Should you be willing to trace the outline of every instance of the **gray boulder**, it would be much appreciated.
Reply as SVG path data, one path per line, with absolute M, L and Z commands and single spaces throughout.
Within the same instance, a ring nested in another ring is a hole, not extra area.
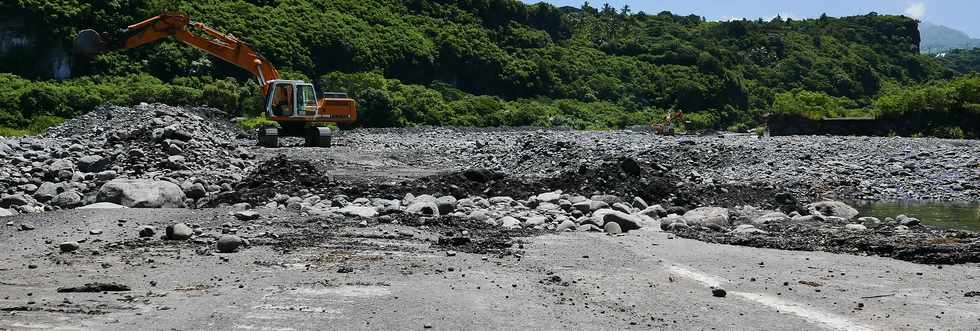
M 501 227 L 512 229 L 521 228 L 521 221 L 513 217 L 507 216 L 506 216 L 501 218 L 496 222 L 499 223 Z
M 450 214 L 456 210 L 457 203 L 457 199 L 452 196 L 443 196 L 436 199 L 435 202 L 440 215 L 445 215 Z
M 340 209 L 338 212 L 345 215 L 361 217 L 366 218 L 376 217 L 379 213 L 376 207 L 368 206 L 362 206 L 350 205 Z
M 718 230 L 719 229 L 730 226 L 729 211 L 728 209 L 719 207 L 701 207 L 689 211 L 684 214 L 683 217 L 687 225 L 691 226 L 698 225 Z
M 88 155 L 80 158 L 77 163 L 78 169 L 83 172 L 90 173 L 97 173 L 106 170 L 110 164 L 110 160 L 101 156 L 95 155 Z
M 82 195 L 77 192 L 78 191 L 71 190 L 60 193 L 49 202 L 53 205 L 65 209 L 79 207 L 82 203 Z
M 165 230 L 165 238 L 171 240 L 184 240 L 188 239 L 193 235 L 193 231 L 190 227 L 183 223 L 178 223 L 176 224 L 168 225 Z
M 258 213 L 254 211 L 248 210 L 241 210 L 233 213 L 233 216 L 237 219 L 243 221 L 248 221 L 255 220 L 261 217 L 262 216 Z
M 221 253 L 233 253 L 238 251 L 240 247 L 244 246 L 246 242 L 243 238 L 233 235 L 223 235 L 217 240 L 216 245 L 217 251 Z
M 97 196 L 97 201 L 102 202 L 110 202 L 133 208 L 181 208 L 185 207 L 185 195 L 178 185 L 170 182 L 144 179 L 117 179 L 104 184 L 100 189 Z
M 566 220 L 564 221 L 558 225 L 556 230 L 560 232 L 562 231 L 566 231 L 575 230 L 577 226 L 578 225 L 574 222 L 570 220 Z
M 842 202 L 827 200 L 829 201 L 824 201 L 813 203 L 806 205 L 807 210 L 809 210 L 811 214 L 819 214 L 823 216 L 829 216 L 838 217 L 849 220 L 857 216 L 859 213 L 856 209 Z
M 61 183 L 43 182 L 34 193 L 33 196 L 36 200 L 44 202 L 49 201 L 59 194 L 66 190 L 65 184 Z
M 440 215 L 438 205 L 433 201 L 420 201 L 419 202 L 417 198 L 416 201 L 411 203 L 406 209 L 405 211 L 409 213 L 438 216 Z
M 202 183 L 198 182 L 186 182 L 180 186 L 181 188 L 187 198 L 196 199 L 204 198 L 207 194 L 207 189 Z
M 754 233 L 765 234 L 769 232 L 756 228 L 754 225 L 750 224 L 743 224 L 738 226 L 731 232 L 738 234 L 756 234 Z
M 14 213 L 6 209 L 2 208 L 0 208 L 0 217 L 13 216 L 14 216 Z
M 24 206 L 28 205 L 32 203 L 32 199 L 23 194 L 15 194 L 13 195 L 5 195 L 0 198 L 0 208 L 8 208 L 16 206 Z
M 550 192 L 542 193 L 536 196 L 537 201 L 554 203 L 559 200 L 561 195 L 561 191 L 553 191 L 555 192 Z
M 611 234 L 618 234 L 623 232 L 623 231 L 620 225 L 616 222 L 607 222 L 603 227 L 605 232 Z
M 752 220 L 753 225 L 763 225 L 773 223 L 778 223 L 788 221 L 792 219 L 789 216 L 781 212 L 770 212 Z
M 616 222 L 619 226 L 622 232 L 626 232 L 640 228 L 641 220 L 637 217 L 631 215 L 617 210 L 609 209 L 601 209 L 594 212 L 591 218 L 591 222 L 600 227 L 604 227 L 608 222 Z

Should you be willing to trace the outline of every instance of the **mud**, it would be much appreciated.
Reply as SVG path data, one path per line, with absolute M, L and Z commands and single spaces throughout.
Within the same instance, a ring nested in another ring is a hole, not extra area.
M 923 227 L 915 227 L 908 232 L 898 233 L 886 225 L 863 232 L 844 231 L 821 225 L 807 224 L 775 224 L 759 227 L 769 233 L 741 234 L 730 232 L 718 232 L 696 228 L 680 229 L 672 232 L 682 237 L 714 243 L 799 251 L 822 251 L 834 253 L 888 257 L 923 264 L 959 264 L 980 262 L 980 235 L 969 231 L 940 230 Z

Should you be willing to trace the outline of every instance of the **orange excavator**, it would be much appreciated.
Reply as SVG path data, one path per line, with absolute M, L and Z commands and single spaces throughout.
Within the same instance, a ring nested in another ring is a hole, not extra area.
M 356 102 L 343 93 L 325 93 L 319 99 L 313 84 L 301 81 L 280 79 L 278 69 L 250 45 L 237 38 L 220 32 L 200 22 L 193 22 L 186 14 L 179 12 L 165 12 L 157 16 L 129 26 L 116 34 L 100 34 L 93 30 L 82 30 L 76 37 L 74 48 L 75 53 L 84 56 L 91 56 L 112 51 L 130 49 L 173 36 L 175 39 L 235 65 L 253 74 L 259 82 L 264 100 L 264 111 L 267 117 L 278 124 L 278 128 L 266 126 L 258 129 L 258 142 L 260 146 L 277 147 L 279 136 L 292 136 L 305 137 L 308 146 L 327 147 L 331 146 L 331 129 L 318 125 L 322 123 L 351 124 L 357 119 Z M 206 37 L 190 32 L 190 28 L 203 32 Z

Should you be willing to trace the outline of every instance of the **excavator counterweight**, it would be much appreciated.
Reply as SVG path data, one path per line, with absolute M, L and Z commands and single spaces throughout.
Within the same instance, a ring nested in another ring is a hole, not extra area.
M 108 52 L 124 50 L 137 47 L 170 37 L 237 66 L 251 73 L 259 83 L 264 100 L 264 112 L 267 117 L 278 124 L 277 128 L 259 128 L 258 133 L 260 146 L 278 147 L 278 136 L 293 136 L 306 137 L 307 145 L 326 147 L 331 144 L 331 133 L 329 128 L 317 126 L 321 123 L 349 124 L 355 122 L 357 114 L 356 102 L 342 93 L 331 92 L 322 97 L 318 96 L 313 84 L 301 81 L 280 79 L 278 71 L 274 65 L 247 43 L 233 36 L 225 34 L 202 23 L 191 21 L 186 14 L 179 12 L 165 12 L 157 16 L 129 26 L 117 33 L 99 33 L 93 30 L 79 31 L 74 44 L 74 52 L 80 56 L 91 57 Z M 192 33 L 190 29 L 201 32 L 204 36 Z

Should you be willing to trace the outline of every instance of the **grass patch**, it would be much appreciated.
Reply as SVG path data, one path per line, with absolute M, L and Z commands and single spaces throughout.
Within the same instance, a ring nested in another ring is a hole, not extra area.
M 245 118 L 238 122 L 238 126 L 244 129 L 249 130 L 253 130 L 263 126 L 269 126 L 280 127 L 279 123 L 273 121 L 263 116 L 264 117 Z

